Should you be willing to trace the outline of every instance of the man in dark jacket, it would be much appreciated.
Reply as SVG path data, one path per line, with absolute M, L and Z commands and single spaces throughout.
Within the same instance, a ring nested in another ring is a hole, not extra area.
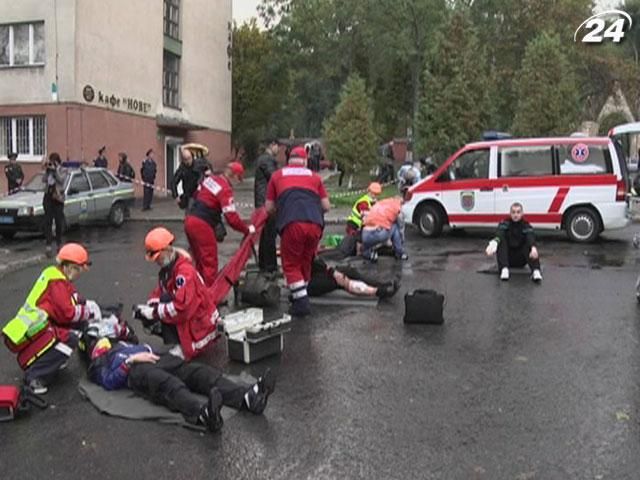
M 24 175 L 20 165 L 17 162 L 17 153 L 13 152 L 8 154 L 9 164 L 5 166 L 4 170 L 7 179 L 8 185 L 9 194 L 14 193 L 21 188 L 24 179 Z
M 279 150 L 279 143 L 277 139 L 273 139 L 269 141 L 264 153 L 257 160 L 255 173 L 254 196 L 254 202 L 256 209 L 265 205 L 267 186 L 272 175 L 278 168 L 277 157 Z M 276 227 L 276 220 L 273 215 L 266 223 L 260 238 L 259 255 L 259 267 L 260 271 L 268 273 L 273 273 L 277 271 L 277 264 L 276 241 L 277 232 Z
M 135 172 L 128 160 L 127 154 L 125 152 L 121 152 L 118 154 L 119 160 L 117 175 L 118 179 L 123 182 L 132 182 L 135 177 Z
M 94 165 L 95 167 L 104 168 L 108 168 L 108 161 L 105 155 L 106 147 L 105 145 L 98 150 L 98 156 L 94 161 Z
M 149 149 L 146 153 L 146 158 L 143 160 L 141 170 L 141 176 L 142 180 L 145 184 L 143 188 L 143 206 L 142 210 L 145 211 L 150 210 L 153 197 L 155 180 L 157 172 L 157 166 L 154 157 L 154 153 L 153 149 Z
M 180 412 L 188 423 L 207 427 L 211 431 L 218 431 L 224 423 L 219 411 L 223 405 L 240 410 L 246 410 L 258 415 L 262 413 L 266 407 L 268 398 L 275 388 L 275 379 L 269 370 L 253 385 L 237 383 L 224 376 L 221 371 L 207 365 L 196 363 L 187 363 L 172 354 L 157 355 L 149 345 L 136 345 L 120 342 L 112 346 L 108 338 L 102 338 L 95 345 L 91 354 L 92 360 L 89 369 L 89 379 L 107 390 L 114 390 L 129 387 L 137 394 L 158 404 L 166 406 L 172 410 Z M 208 397 L 207 401 L 200 400 L 198 394 Z
M 486 255 L 491 256 L 497 252 L 497 260 L 501 280 L 508 281 L 510 275 L 509 268 L 513 267 L 518 268 L 523 267 L 528 264 L 532 272 L 532 280 L 539 283 L 542 279 L 538 250 L 535 244 L 535 236 L 532 226 L 523 218 L 523 206 L 519 203 L 513 203 L 510 208 L 510 217 L 500 223 L 495 237 L 489 243 L 486 250 Z
M 191 200 L 198 187 L 199 182 L 203 178 L 206 171 L 211 169 L 208 161 L 202 156 L 194 156 L 194 152 L 190 149 L 184 146 L 180 148 L 181 156 L 181 163 L 174 175 L 171 185 L 172 196 L 177 202 L 178 206 L 182 209 L 187 209 L 190 205 Z M 182 184 L 182 194 L 179 196 L 178 188 L 178 184 Z

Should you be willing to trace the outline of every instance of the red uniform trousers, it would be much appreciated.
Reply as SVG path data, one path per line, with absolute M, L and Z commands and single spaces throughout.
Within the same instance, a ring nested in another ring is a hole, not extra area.
M 185 231 L 195 263 L 196 268 L 202 277 L 206 286 L 210 287 L 214 282 L 218 269 L 217 242 L 214 230 L 206 221 L 198 217 L 191 215 L 187 215 L 184 222 L 184 227 Z
M 294 222 L 287 225 L 281 233 L 281 258 L 283 271 L 287 285 L 292 290 L 296 290 L 306 286 L 311 277 L 311 270 L 312 262 L 317 252 L 319 242 L 322 236 L 322 229 L 319 225 L 312 223 Z

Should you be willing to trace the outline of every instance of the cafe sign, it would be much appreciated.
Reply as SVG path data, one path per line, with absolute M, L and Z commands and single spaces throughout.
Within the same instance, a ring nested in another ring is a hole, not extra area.
M 96 91 L 94 89 L 91 85 L 86 85 L 83 89 L 83 98 L 88 103 L 94 103 L 107 107 L 115 109 L 123 110 L 134 113 L 147 114 L 151 111 L 151 103 L 132 97 L 120 96 L 113 93 L 105 92 L 100 90 Z

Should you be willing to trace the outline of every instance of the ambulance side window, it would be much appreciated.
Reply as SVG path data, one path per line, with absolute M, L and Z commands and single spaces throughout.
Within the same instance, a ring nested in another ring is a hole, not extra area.
M 583 143 L 579 143 L 575 145 L 560 145 L 556 146 L 560 170 L 560 175 L 608 174 L 613 172 L 611 156 L 607 145 L 587 145 Z
M 500 149 L 499 154 L 499 165 L 500 177 L 546 176 L 553 175 L 553 171 L 552 150 L 551 146 L 519 146 L 517 147 L 505 147 Z
M 452 163 L 442 175 L 438 178 L 438 182 L 443 182 L 472 179 L 483 179 L 488 178 L 489 174 L 490 156 L 489 149 L 482 149 L 469 151 L 462 154 L 457 158 Z

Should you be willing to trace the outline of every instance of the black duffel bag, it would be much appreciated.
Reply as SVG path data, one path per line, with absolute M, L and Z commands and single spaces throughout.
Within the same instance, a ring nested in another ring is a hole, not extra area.
M 279 305 L 280 301 L 281 292 L 276 280 L 267 275 L 257 272 L 247 272 L 244 278 L 239 280 L 236 290 L 236 298 L 239 303 L 261 308 L 268 307 L 274 307 Z
M 411 324 L 434 324 L 441 325 L 444 321 L 443 314 L 444 296 L 436 291 L 429 289 L 419 289 L 405 295 L 405 308 L 404 323 Z

